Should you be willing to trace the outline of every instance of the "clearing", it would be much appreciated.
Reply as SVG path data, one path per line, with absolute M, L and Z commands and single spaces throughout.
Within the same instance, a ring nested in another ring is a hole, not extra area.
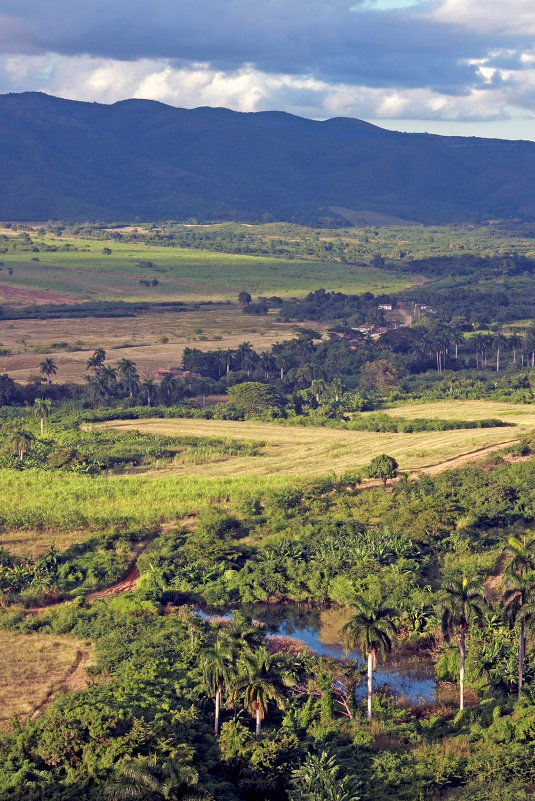
M 38 634 L 27 635 L 0 630 L 0 649 L 3 655 L 0 665 L 0 728 L 6 728 L 13 716 L 17 715 L 24 719 L 34 718 L 46 709 L 58 692 L 67 692 L 84 688 L 87 683 L 85 668 L 93 661 L 93 646 L 85 641 L 66 636 Z
M 200 307 L 196 311 L 141 314 L 135 317 L 31 320 L 0 320 L 0 347 L 11 350 L 11 355 L 0 356 L 0 373 L 7 372 L 13 380 L 24 381 L 39 373 L 39 365 L 47 355 L 52 357 L 59 368 L 55 381 L 82 383 L 86 370 L 86 362 L 91 352 L 100 346 L 106 350 L 108 365 L 113 366 L 124 357 L 135 362 L 140 373 L 145 377 L 154 369 L 180 365 L 185 346 L 202 350 L 233 349 L 246 340 L 258 352 L 267 350 L 276 342 L 282 342 L 294 336 L 295 325 L 276 322 L 277 313 L 252 317 L 243 313 L 240 306 L 229 304 Z M 317 323 L 307 324 L 316 329 L 325 327 Z
M 271 475 L 317 476 L 333 471 L 338 474 L 347 470 L 367 465 L 373 457 L 381 453 L 387 453 L 397 459 L 401 470 L 413 471 L 461 466 L 451 460 L 464 461 L 519 440 L 530 426 L 535 426 L 535 408 L 531 417 L 514 428 L 496 428 L 406 433 L 380 433 L 317 427 L 295 427 L 249 421 L 245 422 L 183 419 L 161 419 L 114 421 L 101 425 L 121 431 L 136 430 L 151 434 L 222 437 L 237 440 L 252 440 L 266 442 L 259 456 L 232 457 L 225 461 L 210 464 L 210 476 Z M 176 464 L 155 470 L 147 470 L 144 475 L 206 475 L 206 466 L 189 464 L 185 465 Z M 485 413 L 485 417 L 498 416 Z

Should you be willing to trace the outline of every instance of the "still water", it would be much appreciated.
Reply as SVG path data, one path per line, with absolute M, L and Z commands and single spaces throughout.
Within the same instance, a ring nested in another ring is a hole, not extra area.
M 292 637 L 305 643 L 318 655 L 354 660 L 360 668 L 364 663 L 361 655 L 357 650 L 346 653 L 340 641 L 339 630 L 349 618 L 348 610 L 332 609 L 310 609 L 291 604 L 251 604 L 235 609 L 264 624 L 267 635 L 278 635 Z M 398 662 L 381 664 L 374 673 L 374 688 L 386 685 L 397 694 L 414 703 L 434 700 L 436 685 L 433 673 L 433 666 L 426 658 L 408 663 Z M 230 615 L 233 610 L 228 609 L 221 611 L 200 611 L 203 616 L 215 615 L 224 617 Z M 361 684 L 363 693 L 366 688 Z

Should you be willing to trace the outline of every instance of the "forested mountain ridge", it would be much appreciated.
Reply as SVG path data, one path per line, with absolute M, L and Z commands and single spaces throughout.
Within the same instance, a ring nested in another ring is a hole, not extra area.
M 337 219 L 333 209 L 365 210 L 428 223 L 499 218 L 535 218 L 535 142 L 397 133 L 346 117 L 317 122 L 280 112 L 240 113 L 221 108 L 180 109 L 152 101 L 128 100 L 109 105 L 69 101 L 39 93 L 0 95 L 0 218 L 12 220 L 83 219 L 229 219 L 257 221 L 263 219 L 295 220 L 317 224 L 326 218 Z

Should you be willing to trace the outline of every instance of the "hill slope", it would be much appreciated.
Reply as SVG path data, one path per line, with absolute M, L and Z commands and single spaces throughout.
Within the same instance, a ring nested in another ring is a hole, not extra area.
M 203 219 L 259 220 L 264 214 L 276 219 L 317 223 L 334 208 L 358 212 L 362 210 L 430 223 L 497 218 L 535 219 L 535 143 L 390 132 L 356 119 L 339 118 L 318 122 L 279 112 L 241 113 L 219 108 L 180 109 L 152 101 L 128 100 L 109 105 L 69 101 L 37 93 L 0 95 L 0 219 L 20 220 L 75 219 L 182 219 L 193 216 Z

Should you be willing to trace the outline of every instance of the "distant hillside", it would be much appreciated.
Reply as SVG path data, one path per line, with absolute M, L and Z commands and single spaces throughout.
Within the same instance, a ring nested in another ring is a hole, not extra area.
M 153 219 L 250 220 L 272 219 L 316 223 L 327 217 L 356 221 L 393 218 L 431 223 L 499 218 L 535 219 L 535 143 L 390 132 L 356 119 L 339 118 L 318 122 L 279 112 L 239 113 L 221 108 L 179 109 L 152 101 L 128 100 L 109 105 L 68 101 L 38 93 L 0 95 L 0 219 L 15 220 L 82 219 L 97 220 Z

